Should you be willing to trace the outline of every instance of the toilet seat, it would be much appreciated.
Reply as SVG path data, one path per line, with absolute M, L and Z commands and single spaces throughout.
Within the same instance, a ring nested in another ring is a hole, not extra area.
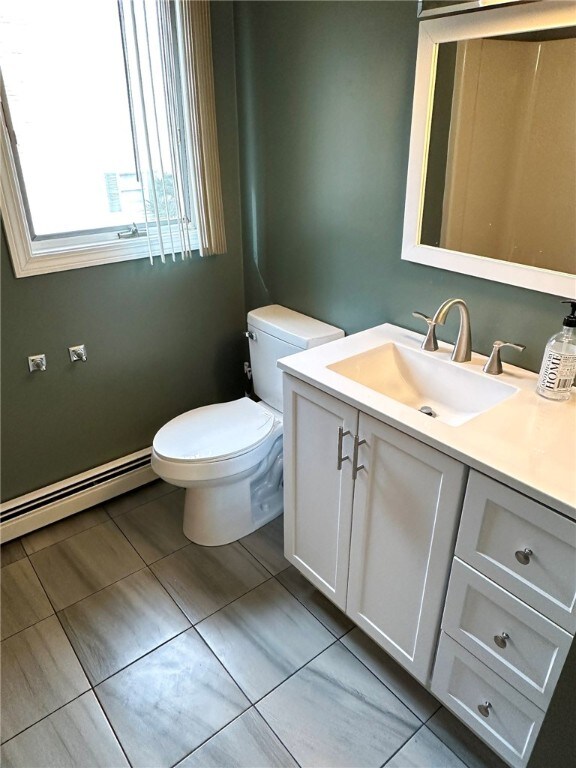
M 188 483 L 216 480 L 250 470 L 266 456 L 272 443 L 282 434 L 282 421 L 268 408 L 245 397 L 234 401 L 202 407 L 181 415 L 167 423 L 156 435 L 153 442 L 152 467 L 157 474 L 168 481 L 186 487 Z
M 153 442 L 153 448 L 158 456 L 170 461 L 197 462 L 226 460 L 245 453 L 255 448 L 267 438 L 274 426 L 274 416 L 249 398 L 245 397 L 239 400 L 202 407 L 185 413 L 171 420 L 156 435 Z

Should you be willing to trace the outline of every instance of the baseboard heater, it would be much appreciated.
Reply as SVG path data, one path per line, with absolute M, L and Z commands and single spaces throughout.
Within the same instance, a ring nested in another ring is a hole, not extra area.
M 116 496 L 157 479 L 150 466 L 151 449 L 147 448 L 35 491 L 0 504 L 0 540 L 5 542 L 110 499 Z

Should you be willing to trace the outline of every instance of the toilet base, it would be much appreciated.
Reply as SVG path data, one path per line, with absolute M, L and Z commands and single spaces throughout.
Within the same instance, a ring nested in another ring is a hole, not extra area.
M 281 437 L 269 454 L 258 466 L 255 471 L 246 472 L 229 479 L 226 484 L 214 483 L 202 483 L 186 488 L 183 522 L 183 533 L 190 541 L 203 546 L 218 546 L 228 544 L 248 535 L 283 513 L 282 442 Z

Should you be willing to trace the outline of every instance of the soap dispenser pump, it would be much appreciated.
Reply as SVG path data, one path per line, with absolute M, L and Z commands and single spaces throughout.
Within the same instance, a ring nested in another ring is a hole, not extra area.
M 571 313 L 564 318 L 562 330 L 548 340 L 543 358 L 536 390 L 539 395 L 549 399 L 561 401 L 569 399 L 576 374 L 576 301 L 565 301 L 561 303 L 571 304 Z

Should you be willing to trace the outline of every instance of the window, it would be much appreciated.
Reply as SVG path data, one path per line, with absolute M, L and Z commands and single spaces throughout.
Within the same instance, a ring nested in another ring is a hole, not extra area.
M 195 248 L 204 254 L 224 251 L 225 244 L 215 124 L 208 3 L 188 0 L 102 0 L 90 3 L 66 0 L 30 4 L 17 0 L 4 0 L 0 12 L 1 120 L 1 207 L 16 275 L 23 276 L 141 257 L 188 255 Z

